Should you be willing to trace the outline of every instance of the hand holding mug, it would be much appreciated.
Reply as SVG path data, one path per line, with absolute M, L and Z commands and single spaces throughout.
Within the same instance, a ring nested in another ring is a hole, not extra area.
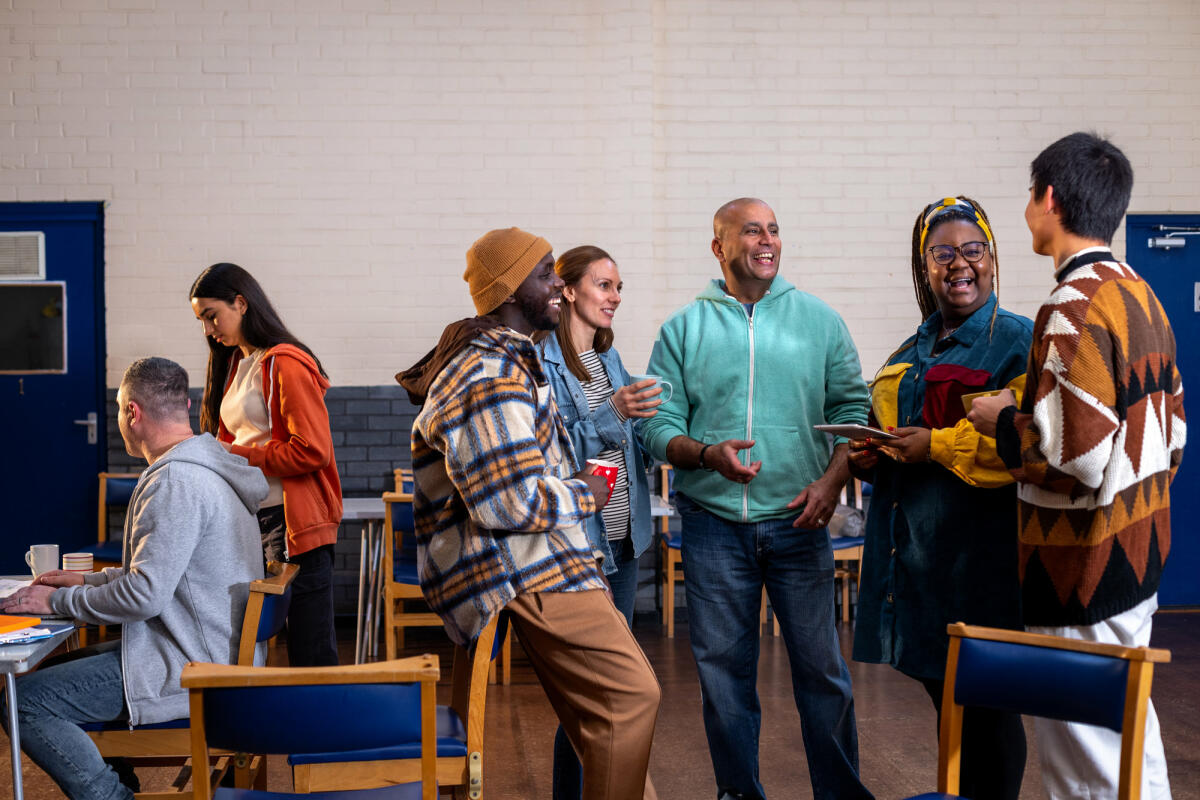
M 621 387 L 614 392 L 612 399 L 614 406 L 619 413 L 626 418 L 646 418 L 654 416 L 657 412 L 657 407 L 666 399 L 660 397 L 663 389 L 655 385 L 657 381 L 654 377 L 639 376 L 640 379 L 631 384 Z

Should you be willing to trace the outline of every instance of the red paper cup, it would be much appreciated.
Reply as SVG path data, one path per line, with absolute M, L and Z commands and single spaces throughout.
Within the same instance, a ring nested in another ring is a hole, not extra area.
M 610 461 L 599 459 L 587 459 L 586 464 L 591 467 L 591 474 L 603 476 L 605 478 L 608 489 L 608 497 L 606 500 L 611 498 L 615 485 L 619 468 L 617 464 Z

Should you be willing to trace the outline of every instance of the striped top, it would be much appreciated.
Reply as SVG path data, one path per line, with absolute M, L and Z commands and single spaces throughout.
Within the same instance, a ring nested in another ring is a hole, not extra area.
M 611 497 L 601 512 L 607 538 L 611 541 L 623 539 L 630 533 L 631 513 L 628 485 L 628 475 L 623 452 L 619 449 L 610 449 L 599 452 L 595 458 L 616 463 L 619 468 L 615 486 Z M 591 376 L 589 380 L 581 383 L 590 413 L 603 403 L 610 402 L 614 391 L 603 364 L 593 349 L 579 354 L 580 360 Z M 614 409 L 619 419 L 625 420 L 614 405 Z

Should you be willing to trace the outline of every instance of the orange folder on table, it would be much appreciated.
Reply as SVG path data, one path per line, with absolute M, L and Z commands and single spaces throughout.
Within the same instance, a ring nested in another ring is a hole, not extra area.
M 39 617 L 23 616 L 0 615 L 0 633 L 6 633 L 38 625 L 41 621 Z

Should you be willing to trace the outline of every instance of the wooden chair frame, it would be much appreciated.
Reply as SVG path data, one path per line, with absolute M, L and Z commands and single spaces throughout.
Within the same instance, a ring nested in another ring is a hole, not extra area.
M 193 764 L 210 765 L 219 751 L 210 750 L 207 744 L 203 699 L 203 690 L 212 688 L 396 683 L 420 682 L 421 752 L 415 779 L 422 782 L 422 800 L 437 800 L 436 736 L 436 685 L 441 673 L 437 655 L 426 654 L 401 660 L 335 667 L 275 668 L 191 663 L 185 666 L 180 683 L 189 691 L 191 721 L 190 740 Z M 218 757 L 216 769 L 198 768 L 193 771 L 193 795 L 196 800 L 209 800 L 220 774 L 228 766 Z
M 186 786 L 187 774 L 186 764 L 191 753 L 191 738 L 187 727 L 164 729 L 120 729 L 87 732 L 103 758 L 116 757 L 129 759 L 141 766 L 185 766 L 169 792 L 143 792 L 136 795 L 139 800 L 156 800 L 160 798 L 177 798 Z M 248 600 L 239 638 L 238 666 L 252 666 L 259 628 L 266 595 L 282 595 L 295 579 L 299 571 L 299 565 L 270 562 L 268 566 L 268 577 L 250 582 Z M 259 770 L 253 770 L 246 758 L 234 756 L 238 767 L 238 787 L 247 788 L 253 783 L 259 788 L 265 788 L 266 773 L 264 761 Z
M 948 626 L 950 645 L 947 661 L 939 738 L 938 792 L 953 795 L 959 790 L 961 762 L 961 742 L 964 707 L 955 701 L 955 689 L 962 641 L 967 638 L 1090 654 L 1127 661 L 1128 665 L 1124 703 L 1118 800 L 1136 800 L 1140 797 L 1146 715 L 1155 663 L 1168 663 L 1172 655 L 1167 650 L 1096 643 L 1047 635 L 953 623 Z M 1037 716 L 1038 708 L 1022 708 L 1018 697 L 1014 702 L 1021 713 Z
M 418 601 L 425 604 L 420 585 L 397 582 L 395 578 L 395 564 L 394 553 L 401 543 L 398 539 L 398 532 L 394 530 L 393 507 L 399 503 L 412 503 L 413 497 L 411 492 L 385 492 L 382 497 L 385 507 L 383 538 L 382 580 L 383 588 L 384 626 L 386 641 L 386 657 L 390 660 L 395 659 L 398 653 L 404 646 L 404 629 L 408 627 L 444 627 L 441 618 L 433 611 L 404 611 L 403 604 L 409 601 Z
M 484 629 L 470 652 L 459 646 L 455 647 L 452 675 L 451 707 L 463 722 L 466 732 L 467 756 L 437 757 L 437 777 L 440 788 L 453 788 L 455 797 L 477 800 L 483 796 L 483 744 L 488 675 L 497 634 L 498 618 L 494 618 Z M 343 788 L 363 789 L 380 787 L 416 779 L 418 764 L 411 760 L 376 760 L 293 765 L 293 783 L 297 792 L 320 792 Z

